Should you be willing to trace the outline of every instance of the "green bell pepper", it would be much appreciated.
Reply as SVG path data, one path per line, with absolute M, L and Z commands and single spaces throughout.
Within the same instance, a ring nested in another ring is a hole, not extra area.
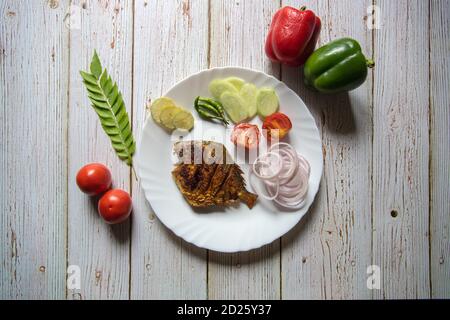
M 374 62 L 365 58 L 362 52 L 361 47 L 356 40 L 349 38 L 342 38 L 333 41 L 321 47 L 311 54 L 305 63 L 304 72 L 304 79 L 305 83 L 308 87 L 313 88 L 320 92 L 327 93 L 334 93 L 352 90 L 360 86 L 367 79 L 368 68 L 374 67 Z

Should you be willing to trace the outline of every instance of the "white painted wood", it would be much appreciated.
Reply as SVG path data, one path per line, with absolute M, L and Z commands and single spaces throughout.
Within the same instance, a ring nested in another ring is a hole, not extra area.
M 381 289 L 374 291 L 374 298 L 426 298 L 430 297 L 429 260 L 429 136 L 428 132 L 429 112 L 429 54 L 428 50 L 429 32 L 429 10 L 428 3 L 424 1 L 376 1 L 382 12 L 382 28 L 375 32 L 375 47 L 374 122 L 373 177 L 373 263 L 381 268 Z
M 208 55 L 208 0 L 186 0 L 184 1 L 135 1 L 135 11 L 134 82 L 133 127 L 135 132 L 140 132 L 143 124 L 145 106 L 149 98 L 156 99 L 169 89 L 178 81 L 207 67 Z M 134 214 L 132 222 L 132 243 L 131 260 L 132 264 L 131 283 L 131 299 L 206 299 L 206 250 L 197 248 L 176 237 L 159 222 L 146 200 L 138 182 L 133 179 L 133 192 Z
M 68 31 L 61 22 L 64 16 L 64 2 L 52 9 L 43 1 L 24 2 L 20 1 L 0 1 L 0 135 L 1 139 L 0 164 L 0 231 L 0 299 L 62 299 L 65 295 L 66 189 L 67 166 L 66 161 L 67 88 L 68 84 Z
M 270 65 L 263 52 L 263 43 L 272 15 L 281 1 L 235 0 L 125 1 L 111 0 L 93 1 L 73 0 L 74 14 L 70 31 L 64 22 L 70 1 L 0 1 L 0 135 L 2 139 L 0 157 L 0 240 L 0 298 L 34 299 L 49 298 L 87 299 L 170 298 L 180 299 L 259 298 L 287 299 L 304 298 L 449 298 L 449 164 L 449 40 L 448 1 L 398 1 L 376 0 L 381 9 L 381 29 L 370 33 L 364 19 L 370 0 L 315 1 L 282 0 L 281 4 L 306 5 L 322 17 L 321 43 L 343 36 L 351 36 L 359 40 L 368 56 L 375 54 L 374 78 L 348 96 L 326 97 L 309 91 L 302 85 L 301 70 Z M 208 66 L 239 65 L 263 70 L 281 78 L 303 98 L 315 117 L 323 136 L 325 168 L 320 192 L 306 219 L 283 239 L 261 249 L 241 254 L 220 254 L 196 248 L 180 240 L 158 222 L 128 167 L 117 158 L 86 96 L 78 71 L 87 68 L 95 48 L 123 92 L 137 138 L 142 126 L 146 99 L 158 97 L 180 79 Z M 75 183 L 75 175 L 81 166 L 92 161 L 105 162 L 112 170 L 115 185 L 133 193 L 134 212 L 131 221 L 114 228 L 104 224 L 98 216 L 94 201 L 80 192 Z M 65 271 L 68 263 L 81 267 L 81 290 L 66 290 Z M 371 263 L 381 266 L 381 290 L 366 290 L 366 266 Z
M 82 166 L 90 162 L 100 162 L 106 164 L 112 172 L 113 186 L 130 191 L 130 168 L 118 159 L 107 136 L 102 129 L 97 115 L 91 107 L 78 70 L 87 70 L 95 48 L 98 52 L 102 62 L 118 85 L 122 93 L 129 114 L 131 114 L 132 56 L 132 32 L 133 10 L 131 1 L 98 1 L 80 2 L 74 1 L 74 4 L 80 6 L 79 30 L 74 26 L 71 31 L 70 44 L 70 92 L 68 157 L 69 161 L 68 197 L 69 227 L 68 265 L 78 265 L 81 269 L 81 290 L 68 290 L 68 299 L 127 299 L 129 295 L 129 286 L 130 268 L 129 264 L 130 226 L 128 222 L 113 226 L 108 225 L 102 221 L 97 212 L 97 201 L 80 192 L 75 183 L 76 173 Z
M 282 264 L 282 299 L 366 299 L 371 298 L 371 293 L 366 286 L 366 267 L 371 264 L 371 204 L 372 120 L 372 71 L 363 86 L 347 94 L 324 95 L 311 91 L 304 86 L 302 70 L 282 67 L 282 80 L 298 93 L 312 112 L 321 131 L 324 157 L 324 171 L 319 193 L 314 204 L 303 221 L 283 239 Z M 372 57 L 372 34 L 365 24 L 366 9 L 372 2 L 347 0 L 334 5 L 328 1 L 282 1 L 283 5 L 298 7 L 305 5 L 321 17 L 322 27 L 320 38 L 320 46 L 340 37 L 349 36 L 355 38 L 361 45 L 366 56 Z
M 211 6 L 210 25 L 210 67 L 220 66 L 235 65 L 262 70 L 278 77 L 279 67 L 274 68 L 264 54 L 264 40 L 272 16 L 279 7 L 279 2 L 270 0 L 260 1 L 223 1 L 215 0 L 210 2 Z M 209 252 L 208 294 L 209 299 L 280 299 L 280 242 L 278 240 L 269 245 L 249 253 L 225 254 L 214 252 Z
M 430 173 L 431 201 L 431 270 L 432 298 L 450 298 L 450 192 L 449 184 L 450 170 L 450 105 L 449 84 L 450 62 L 450 22 L 448 18 L 448 12 L 450 12 L 450 1 L 439 0 L 441 1 L 431 1 L 430 44 L 430 65 L 431 105 L 430 109 L 431 125 L 431 153 L 431 169 Z

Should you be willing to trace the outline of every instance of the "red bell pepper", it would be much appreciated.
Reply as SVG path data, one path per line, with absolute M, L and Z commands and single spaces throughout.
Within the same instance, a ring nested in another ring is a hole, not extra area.
M 266 54 L 272 61 L 294 66 L 300 66 L 304 64 L 307 59 L 313 52 L 318 39 L 321 27 L 321 22 L 320 18 L 316 16 L 314 12 L 303 7 L 299 9 L 287 6 L 278 10 L 273 17 L 266 41 L 265 48 Z

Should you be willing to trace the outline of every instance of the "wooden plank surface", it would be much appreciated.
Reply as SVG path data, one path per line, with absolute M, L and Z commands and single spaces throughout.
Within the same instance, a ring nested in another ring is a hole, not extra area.
M 211 2 L 210 29 L 210 67 L 235 65 L 257 69 L 278 76 L 279 70 L 278 66 L 273 67 L 264 54 L 264 41 L 272 15 L 279 7 L 279 2 L 270 0 L 260 1 L 222 1 L 216 0 Z M 280 299 L 280 243 L 277 239 L 271 244 L 259 249 L 244 253 L 228 254 L 213 252 L 209 252 L 208 295 L 209 299 Z
M 450 2 L 445 0 L 374 0 L 380 11 L 380 30 L 367 29 L 367 10 L 373 0 L 342 0 L 337 3 L 324 0 L 185 0 L 19 1 L 6 0 L 0 2 L 0 135 L 2 139 L 0 158 L 0 231 L 0 298 L 136 299 L 159 298 L 188 299 L 236 299 L 449 298 L 450 256 L 449 234 L 450 222 L 449 194 L 450 122 L 449 78 L 450 24 L 446 14 L 450 8 Z M 234 65 L 262 70 L 279 78 L 298 93 L 314 115 L 322 136 L 324 156 L 324 172 L 319 193 L 313 206 L 301 223 L 281 239 L 263 248 L 246 253 L 224 254 L 199 249 L 177 238 L 157 220 L 130 168 L 118 160 L 88 100 L 78 72 L 87 68 L 95 48 L 121 89 L 138 139 L 144 120 L 144 107 L 149 98 L 157 98 L 182 78 L 207 67 Z M 321 44 L 346 35 L 360 42 L 367 57 L 375 56 L 376 66 L 363 86 L 347 95 L 323 96 L 304 88 L 301 70 L 271 64 L 265 56 L 263 46 L 272 15 L 281 5 L 308 6 L 322 18 Z M 111 169 L 115 186 L 132 192 L 134 209 L 132 220 L 112 228 L 99 219 L 95 201 L 80 192 L 75 183 L 75 176 L 80 166 L 93 161 L 106 163 Z M 81 271 L 81 290 L 66 290 L 66 267 L 77 264 Z M 368 290 L 366 269 L 370 264 L 379 265 L 381 273 L 381 290 Z
M 430 81 L 431 88 L 430 124 L 430 140 L 431 156 L 430 167 L 431 223 L 431 257 L 430 262 L 432 291 L 432 298 L 450 298 L 450 192 L 449 184 L 450 170 L 450 104 L 449 85 L 450 63 L 450 21 L 447 16 L 450 11 L 450 1 L 441 0 L 431 1 L 430 24 Z
M 208 54 L 208 0 L 187 0 L 183 1 L 135 1 L 135 21 L 134 66 L 133 127 L 137 137 L 143 125 L 145 106 L 149 98 L 155 99 L 162 95 L 178 81 L 191 74 L 207 68 Z M 197 248 L 176 237 L 159 222 L 145 198 L 138 181 L 132 179 L 134 210 L 132 222 L 131 279 L 131 299 L 202 299 L 206 298 L 206 250 Z
M 371 291 L 366 288 L 366 269 L 371 263 L 371 205 L 370 200 L 372 192 L 371 185 L 372 141 L 372 72 L 369 71 L 368 80 L 359 88 L 349 93 L 334 95 L 320 95 L 304 87 L 302 69 L 282 68 L 282 80 L 298 93 L 314 116 L 322 137 L 324 160 L 324 169 L 320 189 L 314 204 L 301 223 L 283 238 L 282 265 L 282 295 L 284 299 L 332 299 L 371 298 Z M 328 1 L 284 1 L 283 5 L 298 7 L 305 5 L 322 18 L 322 28 L 320 39 L 320 45 L 341 37 L 348 36 L 358 40 L 367 58 L 372 56 L 372 32 L 367 27 L 365 22 L 366 10 L 372 1 L 339 1 L 339 5 L 333 5 Z
M 373 263 L 381 267 L 381 289 L 375 291 L 374 298 L 426 298 L 430 296 L 429 261 L 429 134 L 429 53 L 427 48 L 429 39 L 429 12 L 428 3 L 424 1 L 375 1 L 381 10 L 383 19 L 381 29 L 375 32 L 375 55 L 376 61 L 374 89 L 373 214 Z M 418 46 L 413 51 L 410 46 Z
M 132 55 L 132 26 L 133 9 L 131 1 L 73 2 L 80 7 L 79 29 L 75 26 L 71 28 L 70 43 L 70 90 L 68 162 L 69 168 L 68 190 L 69 226 L 68 265 L 78 265 L 81 270 L 81 290 L 68 290 L 67 299 L 128 299 L 129 292 L 130 263 L 129 259 L 130 239 L 130 222 L 112 226 L 103 222 L 97 212 L 97 201 L 80 192 L 75 183 L 76 172 L 84 165 L 90 162 L 102 162 L 110 168 L 113 179 L 113 186 L 130 191 L 130 168 L 115 155 L 108 137 L 103 131 L 97 115 L 90 105 L 78 71 L 88 69 L 95 48 L 102 61 L 122 92 L 129 114 L 131 113 Z
M 0 255 L 0 299 L 60 299 L 65 297 L 65 278 L 66 200 L 67 196 L 66 187 L 67 172 L 66 159 L 67 90 L 68 82 L 68 30 L 63 26 L 64 11 L 63 4 L 57 7 L 49 7 L 46 2 L 1 1 L 0 6 L 0 111 L 1 152 L 0 205 L 1 210 L 0 223 L 1 236 Z M 39 35 L 46 35 L 45 42 Z

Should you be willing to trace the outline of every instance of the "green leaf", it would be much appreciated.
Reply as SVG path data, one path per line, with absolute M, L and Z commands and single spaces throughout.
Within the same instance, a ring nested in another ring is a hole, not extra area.
M 125 161 L 128 165 L 132 166 L 132 157 L 136 148 L 126 107 L 121 93 L 117 85 L 108 74 L 106 68 L 104 71 L 96 51 L 93 57 L 90 66 L 90 72 L 80 71 L 81 76 L 93 108 L 99 117 L 103 129 L 110 138 L 112 146 L 121 160 Z
M 95 85 L 96 85 L 96 78 L 90 74 L 83 71 L 80 71 L 80 73 L 85 82 L 85 86 L 88 83 Z
M 96 51 L 94 51 L 94 55 L 90 66 L 90 71 L 93 76 L 97 79 L 99 78 L 102 73 L 102 66 L 100 60 Z
M 104 128 L 115 127 L 116 127 L 116 122 L 112 119 L 106 119 L 101 123 Z
M 103 93 L 91 92 L 88 88 L 88 96 L 90 99 L 91 100 L 96 100 L 97 102 L 106 103 L 107 101 L 107 99 L 105 99 Z

